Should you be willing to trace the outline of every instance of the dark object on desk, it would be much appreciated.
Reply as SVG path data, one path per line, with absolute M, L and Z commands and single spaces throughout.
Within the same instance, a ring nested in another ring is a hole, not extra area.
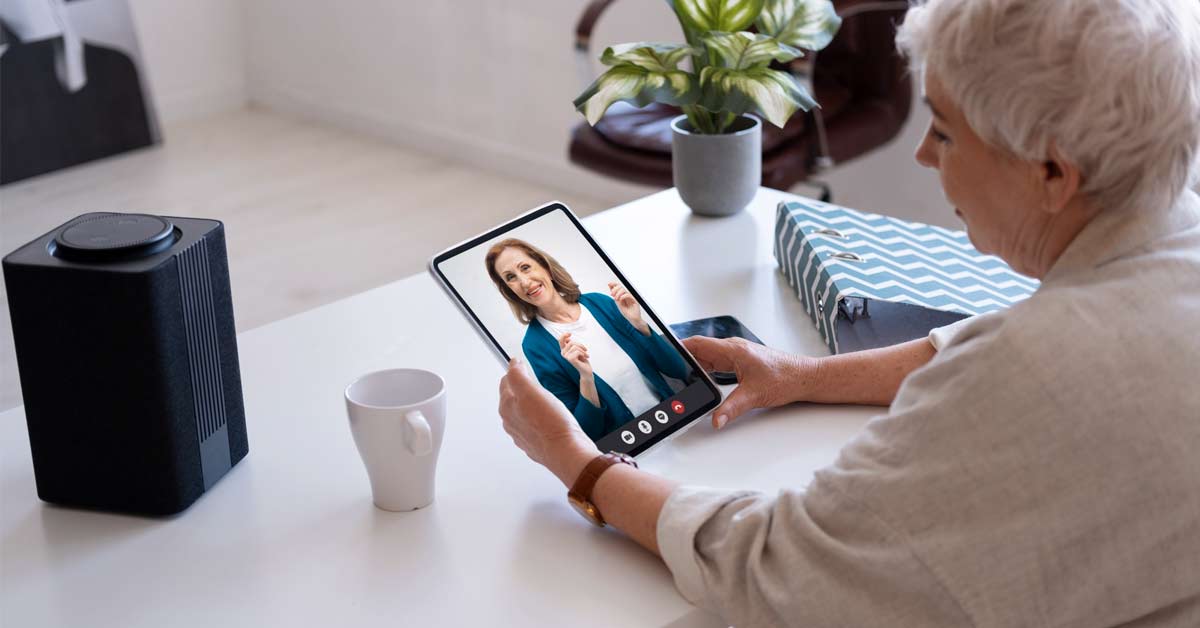
M 733 316 L 726 315 L 694 320 L 682 323 L 670 324 L 672 332 L 680 339 L 696 336 L 705 336 L 715 338 L 727 338 L 740 337 L 752 342 L 766 346 L 763 342 L 743 324 Z M 719 384 L 732 384 L 737 383 L 736 374 L 729 372 L 716 371 L 711 373 L 714 380 Z
M 167 515 L 183 511 L 247 454 L 248 448 L 223 226 L 219 221 L 130 214 L 94 213 L 80 216 L 4 257 L 3 265 L 38 494 L 42 500 L 63 505 L 150 515 Z
M 908 2 L 876 2 L 869 0 L 834 0 L 835 9 L 844 19 L 841 29 L 827 49 L 794 61 L 790 69 L 796 74 L 811 78 L 814 95 L 821 106 L 803 115 L 794 115 L 783 129 L 764 123 L 762 137 L 762 186 L 786 190 L 832 165 L 854 159 L 886 144 L 899 133 L 911 109 L 912 85 L 905 61 L 896 53 L 895 30 L 908 8 Z M 574 128 L 569 148 L 570 161 L 582 167 L 621 180 L 664 187 L 673 185 L 670 121 L 682 112 L 678 108 L 655 103 L 641 109 L 617 102 L 593 128 L 583 121 Z M 591 51 L 591 35 L 598 18 L 614 0 L 595 0 L 587 6 L 576 27 L 575 50 L 582 66 L 589 68 L 595 56 Z M 590 82 L 594 75 L 584 75 L 580 81 Z

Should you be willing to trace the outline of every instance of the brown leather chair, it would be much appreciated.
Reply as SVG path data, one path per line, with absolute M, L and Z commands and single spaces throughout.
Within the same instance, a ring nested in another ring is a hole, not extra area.
M 782 130 L 770 124 L 763 124 L 762 185 L 784 190 L 835 164 L 851 160 L 887 143 L 899 133 L 911 109 L 912 86 L 905 61 L 898 55 L 894 41 L 895 29 L 908 7 L 907 1 L 834 0 L 835 8 L 844 19 L 841 29 L 828 48 L 792 63 L 791 70 L 810 82 L 821 109 L 794 115 Z M 655 103 L 641 109 L 617 102 L 593 128 L 584 121 L 573 129 L 568 158 L 579 166 L 622 180 L 664 187 L 672 186 L 670 120 L 681 113 L 678 108 Z M 576 53 L 589 61 L 594 56 L 590 49 L 591 34 L 598 17 L 615 0 L 594 0 L 585 10 L 576 27 Z

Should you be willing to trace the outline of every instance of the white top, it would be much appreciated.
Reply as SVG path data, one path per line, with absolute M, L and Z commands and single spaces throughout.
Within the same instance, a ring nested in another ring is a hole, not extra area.
M 567 333 L 572 334 L 571 341 L 583 345 L 587 350 L 594 374 L 602 379 L 613 388 L 635 417 L 656 405 L 661 401 L 627 353 L 618 345 L 598 322 L 587 307 L 580 304 L 581 314 L 576 321 L 568 323 L 557 323 L 538 316 L 538 320 L 557 341 Z
M 1189 192 L 1173 210 L 1160 212 L 1107 210 L 1086 226 L 1057 261 L 1032 297 L 1004 311 L 977 316 L 931 335 L 942 347 L 930 362 L 906 378 L 886 414 L 877 416 L 804 491 L 798 487 L 775 494 L 682 487 L 667 500 L 658 523 L 658 542 L 684 596 L 738 626 L 1117 626 L 1193 628 L 1200 625 L 1200 391 L 1195 372 L 1200 358 L 1200 198 Z

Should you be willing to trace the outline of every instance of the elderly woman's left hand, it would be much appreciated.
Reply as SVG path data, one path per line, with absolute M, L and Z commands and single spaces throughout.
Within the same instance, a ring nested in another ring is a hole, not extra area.
M 649 335 L 649 327 L 642 317 L 640 306 L 635 298 L 622 286 L 614 281 L 608 284 L 610 295 L 616 303 L 620 312 L 628 321 L 632 325 L 640 332 L 644 335 Z
M 537 382 L 529 373 L 521 361 L 513 359 L 500 383 L 499 411 L 504 429 L 512 438 L 515 444 L 533 460 L 549 469 L 568 487 L 572 485 L 585 465 L 599 454 L 599 450 L 584 432 L 564 405 Z

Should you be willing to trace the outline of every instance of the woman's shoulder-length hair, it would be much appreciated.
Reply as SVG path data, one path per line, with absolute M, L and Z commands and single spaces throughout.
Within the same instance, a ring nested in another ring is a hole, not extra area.
M 549 272 L 554 290 L 558 293 L 569 303 L 578 303 L 581 293 L 579 287 L 568 271 L 553 257 L 540 249 L 520 239 L 510 238 L 496 243 L 487 252 L 485 259 L 488 274 L 501 294 L 505 298 L 515 317 L 524 325 L 530 324 L 537 317 L 537 308 L 522 299 L 511 290 L 495 268 L 495 261 L 502 252 L 509 248 L 520 249 Z

